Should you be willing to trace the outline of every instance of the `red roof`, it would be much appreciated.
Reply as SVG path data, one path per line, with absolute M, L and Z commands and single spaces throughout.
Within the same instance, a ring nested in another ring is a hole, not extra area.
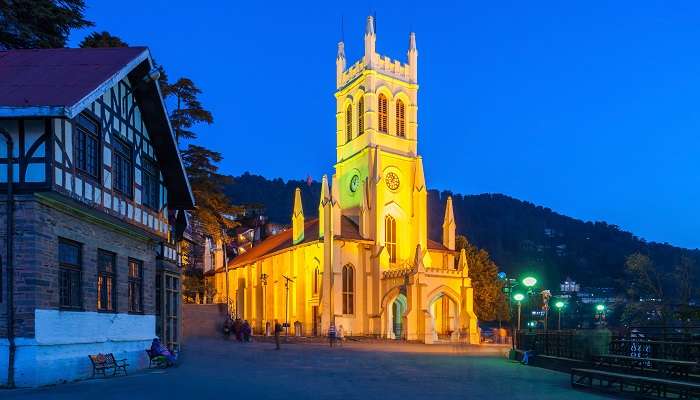
M 277 252 L 293 246 L 292 241 L 292 228 L 266 239 L 246 252 L 232 259 L 229 263 L 229 267 L 232 268 L 247 264 Z M 341 235 L 336 235 L 336 238 L 343 240 L 364 240 L 360 234 L 358 225 L 349 217 L 343 216 L 341 220 Z M 298 244 L 310 243 L 319 240 L 318 235 L 318 219 L 313 219 L 305 223 L 304 228 L 304 240 Z M 447 251 L 451 251 L 441 244 L 432 240 L 428 240 L 427 244 L 428 250 Z
M 54 106 L 72 106 L 89 94 L 131 62 L 148 51 L 145 47 L 126 47 L 122 48 L 75 48 L 0 51 L 0 106 L 11 107 Z

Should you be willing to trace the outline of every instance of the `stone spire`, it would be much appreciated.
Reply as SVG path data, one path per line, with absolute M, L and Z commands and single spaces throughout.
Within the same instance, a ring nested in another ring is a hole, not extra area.
M 325 224 L 325 214 L 324 210 L 326 206 L 330 204 L 331 201 L 329 188 L 328 183 L 327 175 L 324 174 L 322 178 L 322 184 L 319 204 L 318 208 L 319 222 L 318 221 L 319 229 L 319 238 L 323 238 L 324 234 Z
M 416 37 L 414 32 L 409 33 L 409 46 L 407 54 L 408 63 L 410 70 L 410 77 L 412 82 L 415 83 L 417 82 L 417 74 L 418 62 L 417 64 L 418 51 L 416 45 Z
M 418 156 L 416 160 L 416 165 L 414 181 L 414 191 L 422 191 L 426 190 L 426 185 L 423 166 L 422 157 Z
M 464 248 L 462 248 L 460 252 L 458 263 L 458 267 L 457 269 L 462 272 L 462 276 L 467 277 L 469 276 L 469 270 L 468 263 L 466 257 L 466 253 Z
M 381 180 L 382 176 L 382 170 L 380 152 L 379 147 L 375 147 L 374 155 L 373 172 L 372 171 L 374 184 L 378 184 Z
M 416 158 L 413 193 L 413 217 L 415 224 L 414 235 L 415 233 L 415 241 L 421 245 L 423 249 L 427 248 L 427 192 L 422 159 L 420 156 Z
M 337 87 L 340 87 L 342 80 L 342 74 L 346 67 L 346 61 L 344 47 L 344 42 L 341 40 L 338 44 L 338 48 L 336 60 L 336 81 Z
M 334 174 L 332 178 L 331 193 L 332 219 L 331 223 L 334 235 L 341 235 L 341 206 L 339 202 L 340 198 L 339 189 L 339 185 L 337 175 Z
M 448 196 L 445 210 L 444 221 L 442 226 L 443 230 L 442 242 L 444 246 L 451 250 L 455 250 L 455 237 L 456 225 L 454 219 L 453 206 L 452 201 L 452 197 Z
M 304 224 L 305 224 L 302 204 L 301 197 L 301 192 L 300 188 L 296 188 L 295 193 L 293 210 L 292 221 L 292 240 L 293 244 L 298 244 L 304 240 Z
M 360 207 L 359 216 L 359 225 L 360 235 L 366 239 L 370 237 L 371 221 L 370 223 L 371 209 L 369 197 L 370 195 L 368 180 L 369 182 L 369 178 L 365 178 L 362 184 L 362 203 Z
M 373 63 L 375 57 L 376 49 L 376 38 L 374 18 L 375 17 L 369 16 L 367 18 L 366 28 L 364 38 L 365 51 L 364 56 L 364 60 L 365 64 L 370 68 Z

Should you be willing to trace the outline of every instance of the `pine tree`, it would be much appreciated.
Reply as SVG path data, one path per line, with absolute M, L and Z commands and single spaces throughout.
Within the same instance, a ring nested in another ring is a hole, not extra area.
M 128 47 L 128 44 L 118 37 L 113 35 L 106 31 L 101 32 L 94 32 L 83 39 L 79 45 L 79 47 L 84 48 L 105 48 L 124 47 Z
M 509 315 L 507 305 L 507 301 L 502 291 L 502 284 L 498 277 L 498 268 L 485 250 L 479 249 L 470 243 L 465 236 L 460 235 L 456 237 L 455 246 L 457 251 L 465 250 L 467 261 L 469 268 L 469 276 L 471 279 L 474 290 L 474 310 L 479 320 L 490 321 L 498 319 L 508 319 Z
M 2 24 L 0 31 L 0 50 L 35 48 L 60 48 L 65 46 L 71 29 L 88 27 L 95 25 L 90 21 L 86 20 L 84 16 L 85 6 L 85 0 L 0 0 L 0 20 Z
M 190 129 L 195 125 L 202 123 L 209 124 L 213 124 L 213 116 L 208 110 L 204 109 L 198 97 L 202 92 L 194 83 L 191 79 L 184 77 L 180 78 L 173 84 L 167 83 L 167 76 L 162 73 L 163 78 L 161 84 L 163 95 L 166 99 L 171 99 L 174 103 L 174 108 L 170 115 L 171 124 L 175 132 L 177 140 L 179 144 L 181 138 L 190 139 L 194 139 L 198 136 Z

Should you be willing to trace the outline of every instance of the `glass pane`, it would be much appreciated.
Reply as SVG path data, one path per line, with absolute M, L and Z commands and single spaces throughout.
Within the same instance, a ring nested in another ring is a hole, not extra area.
M 79 264 L 80 253 L 80 249 L 79 245 L 63 241 L 59 242 L 59 262 L 73 265 L 78 266 Z

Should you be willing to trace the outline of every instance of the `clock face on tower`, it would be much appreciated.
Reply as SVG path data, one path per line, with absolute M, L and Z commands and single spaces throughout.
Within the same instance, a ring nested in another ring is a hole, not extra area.
M 351 179 L 350 182 L 350 186 L 349 188 L 352 193 L 356 192 L 359 186 L 360 180 L 358 175 L 354 175 Z
M 398 176 L 397 174 L 393 172 L 388 172 L 385 178 L 385 182 L 387 186 L 390 190 L 394 191 L 398 189 L 400 185 L 400 181 Z

